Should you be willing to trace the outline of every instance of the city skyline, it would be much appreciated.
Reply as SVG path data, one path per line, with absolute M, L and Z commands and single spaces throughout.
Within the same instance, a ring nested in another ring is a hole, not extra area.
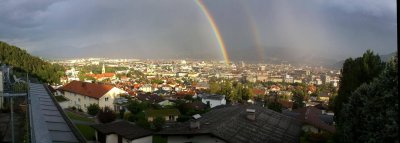
M 8 34 L 0 36 L 1 40 L 25 49 L 30 53 L 44 58 L 73 57 L 137 58 L 144 59 L 173 59 L 182 58 L 229 60 L 237 61 L 241 60 L 250 61 L 269 61 L 274 58 L 315 59 L 342 60 L 349 57 L 356 57 L 369 49 L 381 55 L 389 54 L 396 51 L 396 1 L 339 1 L 329 2 L 312 0 L 299 2 L 277 1 L 254 1 L 121 1 L 117 3 L 104 1 L 5 1 L 1 2 L 2 7 L 0 11 L 0 32 Z

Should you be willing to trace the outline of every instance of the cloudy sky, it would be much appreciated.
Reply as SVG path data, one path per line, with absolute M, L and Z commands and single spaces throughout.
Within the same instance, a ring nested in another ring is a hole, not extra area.
M 223 57 L 207 18 L 194 1 L 190 0 L 122 0 L 116 1 L 100 0 L 0 0 L 0 40 L 20 47 L 37 56 L 45 58 L 88 57 L 131 58 L 154 59 L 177 58 L 223 59 Z M 396 0 L 390 0 L 248 0 L 203 0 L 205 4 L 220 30 L 230 57 L 234 60 L 255 60 L 290 57 L 314 57 L 339 60 L 349 57 L 359 56 L 369 48 L 380 54 L 388 54 L 397 50 L 397 37 Z

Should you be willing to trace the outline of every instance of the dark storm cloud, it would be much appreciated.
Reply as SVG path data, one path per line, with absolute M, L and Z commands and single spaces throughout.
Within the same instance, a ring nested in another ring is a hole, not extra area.
M 84 1 L 74 0 L 63 1 L 45 0 L 6 0 L 0 2 L 0 40 L 22 47 L 35 55 L 51 58 L 60 57 L 91 57 L 156 58 L 199 58 L 222 59 L 222 55 L 206 18 L 193 1 L 181 0 L 166 1 L 158 0 L 135 1 L 127 0 L 114 1 L 98 0 L 88 0 Z M 381 54 L 387 54 L 396 50 L 396 25 L 397 25 L 395 0 L 383 0 L 379 1 L 371 0 L 336 0 L 332 1 L 312 0 L 293 1 L 279 0 L 252 0 L 248 1 L 232 0 L 205 0 L 204 2 L 217 23 L 230 56 L 234 60 L 259 60 L 259 48 L 264 48 L 265 59 L 273 59 L 277 58 L 286 59 L 316 59 L 321 58 L 338 60 L 352 56 L 359 56 L 367 49 L 372 49 Z M 256 45 L 254 38 L 260 38 L 261 45 Z M 258 35 L 252 31 L 253 24 L 258 31 Z M 252 25 L 249 20 L 255 20 Z

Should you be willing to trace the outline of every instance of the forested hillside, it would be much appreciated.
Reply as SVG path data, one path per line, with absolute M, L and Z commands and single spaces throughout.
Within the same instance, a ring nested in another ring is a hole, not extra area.
M 0 41 L 0 62 L 6 64 L 11 65 L 18 71 L 28 72 L 31 75 L 37 77 L 40 81 L 50 83 L 59 83 L 60 79 L 60 78 L 63 74 L 64 69 L 62 66 L 48 63 L 37 57 L 31 55 L 24 50 L 21 49 L 15 46 L 7 44 L 7 43 Z

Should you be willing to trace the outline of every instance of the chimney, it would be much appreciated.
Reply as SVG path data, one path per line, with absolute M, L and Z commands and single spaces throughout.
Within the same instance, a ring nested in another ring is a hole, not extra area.
M 247 113 L 246 118 L 252 121 L 255 121 L 256 120 L 255 115 L 255 109 L 246 109 L 246 115 Z
M 193 118 L 194 119 L 190 120 L 190 129 L 200 129 L 200 122 L 197 120 L 202 117 L 198 114 L 196 114 L 192 116 Z

